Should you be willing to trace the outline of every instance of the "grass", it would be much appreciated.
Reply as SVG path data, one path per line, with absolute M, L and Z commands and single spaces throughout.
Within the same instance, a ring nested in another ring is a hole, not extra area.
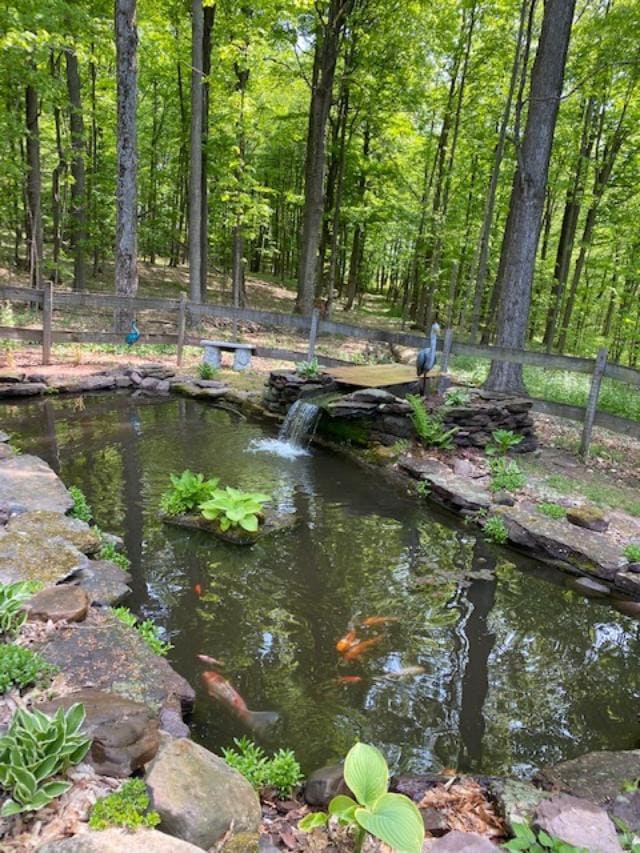
M 557 503 L 548 502 L 545 502 L 538 504 L 538 510 L 546 516 L 557 520 L 565 518 L 566 514 L 566 509 Z

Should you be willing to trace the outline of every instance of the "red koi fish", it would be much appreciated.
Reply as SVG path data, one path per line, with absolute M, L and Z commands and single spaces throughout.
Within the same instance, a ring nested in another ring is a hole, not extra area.
M 386 624 L 391 622 L 395 622 L 400 621 L 400 618 L 395 616 L 371 616 L 364 619 L 360 622 L 361 625 L 369 627 L 374 626 Z
M 363 678 L 361 676 L 348 675 L 337 678 L 336 684 L 340 685 L 344 685 L 358 683 L 363 681 Z
M 371 638 L 358 642 L 349 649 L 348 649 L 344 655 L 344 659 L 350 661 L 358 658 L 383 640 L 383 635 L 378 635 Z
M 201 676 L 211 698 L 223 704 L 249 727 L 256 731 L 263 731 L 278 721 L 279 716 L 276 712 L 266 711 L 253 711 L 249 710 L 244 700 L 231 684 L 219 673 L 211 671 L 205 671 Z
M 194 593 L 199 597 L 201 596 L 203 591 L 202 587 L 200 583 L 196 583 L 194 586 Z
M 358 642 L 355 630 L 351 630 L 336 643 L 336 648 L 340 653 L 344 653 Z
M 210 656 L 202 654 L 199 654 L 195 657 L 202 662 L 215 666 L 219 667 L 223 667 L 225 666 L 224 662 L 220 660 Z

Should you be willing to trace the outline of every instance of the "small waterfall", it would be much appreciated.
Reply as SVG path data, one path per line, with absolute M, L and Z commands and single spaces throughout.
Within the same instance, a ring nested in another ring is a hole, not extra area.
M 279 433 L 279 439 L 297 446 L 306 446 L 313 434 L 320 410 L 318 406 L 312 403 L 299 399 L 290 407 Z

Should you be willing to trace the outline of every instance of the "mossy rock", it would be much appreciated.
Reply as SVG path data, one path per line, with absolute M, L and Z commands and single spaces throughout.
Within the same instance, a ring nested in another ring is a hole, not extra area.
M 249 546 L 254 544 L 266 535 L 292 528 L 296 522 L 295 516 L 291 514 L 283 514 L 267 511 L 262 518 L 257 533 L 252 533 L 241 528 L 231 528 L 226 531 L 221 530 L 219 522 L 207 520 L 200 514 L 186 514 L 178 516 L 172 516 L 165 514 L 161 514 L 162 521 L 168 524 L 180 527 L 199 530 L 213 535 L 220 540 L 236 545 Z
M 568 509 L 566 515 L 567 520 L 571 523 L 579 527 L 596 532 L 605 532 L 609 526 L 609 522 L 601 510 L 592 506 L 581 506 Z
M 371 425 L 369 421 L 360 419 L 352 419 L 332 418 L 323 415 L 320 419 L 317 428 L 317 432 L 322 435 L 337 442 L 342 442 L 349 443 L 360 446 L 368 446 L 370 442 Z

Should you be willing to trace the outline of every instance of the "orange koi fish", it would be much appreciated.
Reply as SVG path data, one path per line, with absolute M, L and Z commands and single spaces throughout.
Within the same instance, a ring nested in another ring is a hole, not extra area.
M 261 731 L 278 721 L 279 716 L 276 712 L 266 711 L 253 711 L 249 710 L 244 700 L 234 687 L 221 674 L 211 671 L 205 671 L 201 676 L 211 698 L 222 703 L 248 726 L 254 730 Z
M 352 684 L 362 682 L 363 678 L 361 676 L 347 675 L 338 678 L 335 684 L 341 685 Z
M 360 624 L 363 626 L 368 626 L 368 627 L 386 624 L 391 622 L 395 622 L 400 621 L 400 618 L 395 616 L 370 616 L 361 621 Z
M 351 630 L 336 643 L 336 649 L 341 653 L 345 652 L 358 642 L 357 637 L 355 630 Z
M 356 659 L 383 640 L 383 635 L 377 635 L 375 636 L 357 643 L 347 650 L 344 655 L 344 659 L 350 661 Z
M 202 654 L 195 655 L 198 660 L 203 662 L 214 666 L 223 667 L 225 666 L 224 662 L 220 660 L 210 656 Z
M 196 583 L 193 588 L 196 595 L 200 597 L 201 596 L 203 591 L 202 587 L 200 583 Z

